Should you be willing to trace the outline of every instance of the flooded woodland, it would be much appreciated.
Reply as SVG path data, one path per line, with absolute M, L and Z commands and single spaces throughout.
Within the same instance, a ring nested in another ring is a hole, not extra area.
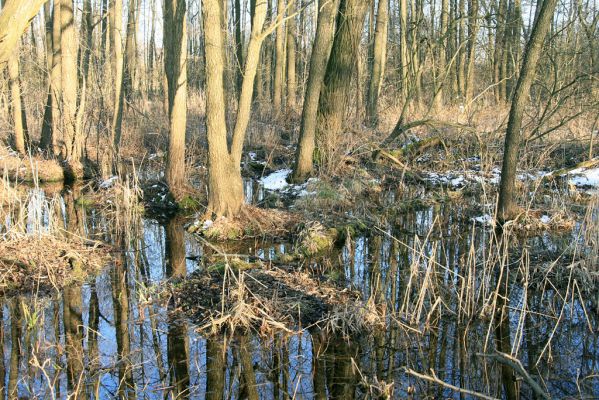
M 233 399 L 237 400 L 334 399 L 599 399 L 599 146 L 599 5 L 594 0 L 5 0 L 0 1 L 0 386 L 0 399 Z

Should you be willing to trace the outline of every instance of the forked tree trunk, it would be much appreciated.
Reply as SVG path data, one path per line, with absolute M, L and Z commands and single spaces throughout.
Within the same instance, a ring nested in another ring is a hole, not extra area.
M 510 110 L 506 133 L 498 205 L 498 220 L 507 221 L 516 217 L 519 209 L 515 203 L 515 179 L 521 136 L 521 130 L 523 114 L 528 101 L 529 92 L 534 78 L 536 67 L 542 51 L 544 41 L 550 26 L 557 0 L 544 0 L 539 4 L 540 10 L 534 25 L 525 52 L 519 77 L 515 87 Z
M 318 105 L 332 43 L 335 29 L 335 21 L 339 7 L 339 0 L 319 0 L 316 34 L 311 55 L 309 73 L 303 108 L 298 146 L 296 152 L 296 157 L 292 180 L 298 182 L 305 180 L 313 171 L 313 156 L 315 145 L 315 139 L 317 123 Z
M 185 144 L 187 113 L 186 107 L 187 95 L 187 16 L 185 0 L 166 0 L 165 5 L 164 25 L 165 41 L 165 70 L 167 78 L 168 88 L 169 118 L 169 142 L 166 175 L 167 185 L 177 201 L 182 198 L 185 181 Z
M 376 27 L 373 48 L 373 58 L 371 66 L 367 103 L 367 120 L 372 125 L 376 125 L 378 118 L 378 104 L 379 96 L 385 73 L 387 50 L 388 22 L 389 0 L 379 0 L 376 19 Z
M 266 0 L 257 0 L 244 69 L 244 76 L 239 101 L 237 117 L 230 150 L 227 141 L 227 133 L 225 117 L 224 68 L 225 52 L 223 33 L 220 29 L 205 29 L 206 87 L 206 125 L 208 144 L 208 164 L 209 168 L 207 217 L 220 216 L 232 217 L 240 212 L 244 203 L 244 197 L 240 166 L 242 148 L 250 115 L 254 82 L 262 43 L 265 36 L 262 31 L 266 13 Z M 204 26 L 220 26 L 224 17 L 222 3 L 218 0 L 204 0 L 202 9 Z

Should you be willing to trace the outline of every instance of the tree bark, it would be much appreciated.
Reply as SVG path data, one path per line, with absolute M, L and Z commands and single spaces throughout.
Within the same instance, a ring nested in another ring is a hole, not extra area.
M 537 64 L 543 47 L 543 43 L 549 29 L 555 8 L 558 0 L 544 0 L 539 5 L 540 11 L 532 29 L 531 35 L 526 48 L 519 77 L 515 87 L 510 110 L 506 133 L 498 205 L 498 220 L 507 221 L 517 217 L 518 209 L 515 203 L 515 179 L 521 136 L 521 129 L 524 110 L 527 104 L 530 90 L 534 77 Z
M 266 0 L 257 0 L 244 71 L 244 78 L 239 99 L 238 112 L 230 150 L 228 148 L 225 116 L 224 69 L 224 43 L 222 31 L 217 29 L 205 29 L 206 89 L 206 127 L 208 143 L 208 158 L 209 170 L 208 187 L 209 191 L 207 213 L 208 218 L 223 216 L 231 218 L 240 212 L 244 203 L 243 187 L 240 168 L 241 154 L 250 113 L 254 82 L 262 43 L 264 39 L 262 29 L 266 14 Z M 221 26 L 223 7 L 219 0 L 203 0 L 203 10 L 204 26 Z
M 364 21 L 370 2 L 363 0 L 341 0 L 340 4 L 336 30 L 330 57 L 328 61 L 324 82 L 319 102 L 317 138 L 326 136 L 329 145 L 334 147 L 338 141 L 338 137 L 341 133 L 350 96 L 351 85 L 347 83 L 352 81 L 355 73 L 360 41 L 363 29 Z
M 475 61 L 476 53 L 476 40 L 478 32 L 478 0 L 469 0 L 469 8 L 468 49 L 466 76 L 465 103 L 469 104 L 473 96 L 474 90 L 474 75 L 476 63 Z
M 4 0 L 2 11 L 0 14 L 0 67 L 7 63 L 8 59 L 13 56 L 16 47 L 22 35 L 40 9 L 47 0 L 30 0 L 26 1 L 20 0 Z
M 123 94 L 125 99 L 129 102 L 132 100 L 134 93 L 134 89 L 136 79 L 137 59 L 137 20 L 138 16 L 137 7 L 141 0 L 129 0 L 126 38 L 125 45 L 125 58 L 123 76 Z
M 304 102 L 300 130 L 299 142 L 297 147 L 295 163 L 292 180 L 298 182 L 305 180 L 313 171 L 313 156 L 315 145 L 315 139 L 317 123 L 318 105 L 334 34 L 335 26 L 335 21 L 339 7 L 339 0 L 319 0 L 316 34 L 313 46 L 307 85 Z
M 112 66 L 114 82 L 114 105 L 111 128 L 111 144 L 113 147 L 113 162 L 117 161 L 121 137 L 123 106 L 124 102 L 123 89 L 123 67 L 124 69 L 122 35 L 123 28 L 122 15 L 122 0 L 114 0 L 110 5 L 110 26 L 111 32 Z
M 177 201 L 182 199 L 185 182 L 185 144 L 187 113 L 186 105 L 187 97 L 187 13 L 185 0 L 166 0 L 165 5 L 164 25 L 165 41 L 165 70 L 167 78 L 168 88 L 169 118 L 169 142 L 166 175 L 167 185 Z
M 61 67 L 62 106 L 61 110 L 63 134 L 63 140 L 61 152 L 63 158 L 67 164 L 66 174 L 68 178 L 77 179 L 83 177 L 83 168 L 81 162 L 82 146 L 77 127 L 77 93 L 78 87 L 77 58 L 78 42 L 76 38 L 75 23 L 73 4 L 72 0 L 61 0 L 61 6 L 60 10 L 61 20 L 61 56 L 62 54 Z
M 296 57 L 297 48 L 296 35 L 297 26 L 295 17 L 291 17 L 287 22 L 287 49 L 286 53 L 287 57 L 287 109 L 291 111 L 295 110 L 297 106 L 297 94 Z
M 52 91 L 51 72 L 54 64 L 53 55 L 53 43 L 52 39 L 53 27 L 53 23 L 51 2 L 49 1 L 44 4 L 45 39 L 46 63 L 48 74 L 48 91 L 42 124 L 42 128 L 39 146 L 42 150 L 52 150 L 52 109 L 53 105 L 52 101 L 53 97 Z
M 16 151 L 24 155 L 27 151 L 26 146 L 25 118 L 24 115 L 25 111 L 22 107 L 21 100 L 21 86 L 19 76 L 19 45 L 16 46 L 15 53 L 8 62 L 8 76 L 12 116 L 14 132 L 14 146 Z
M 379 0 L 376 19 L 376 27 L 373 48 L 373 58 L 371 66 L 367 105 L 367 120 L 371 125 L 376 126 L 378 119 L 378 104 L 379 96 L 385 73 L 387 50 L 388 22 L 389 0 Z
M 275 118 L 280 117 L 282 105 L 283 91 L 284 93 L 283 82 L 284 64 L 285 60 L 284 53 L 285 27 L 284 23 L 280 23 L 277 27 L 276 31 L 275 48 L 275 65 L 273 89 L 273 110 Z M 277 0 L 277 18 L 284 18 L 285 0 Z

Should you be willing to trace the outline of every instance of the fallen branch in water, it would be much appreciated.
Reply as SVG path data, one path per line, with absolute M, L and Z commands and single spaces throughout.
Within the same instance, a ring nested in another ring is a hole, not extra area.
M 486 395 L 481 393 L 466 389 L 460 388 L 445 382 L 438 378 L 433 370 L 431 369 L 432 376 L 421 374 L 413 370 L 406 367 L 405 370 L 406 373 L 413 376 L 426 381 L 440 385 L 456 392 L 483 399 L 490 400 L 498 400 L 497 398 Z
M 536 395 L 544 399 L 549 399 L 551 398 L 543 389 L 528 373 L 524 368 L 520 360 L 506 353 L 497 352 L 492 354 L 485 354 L 479 353 L 479 355 L 485 357 L 490 358 L 494 360 L 511 368 L 515 372 L 520 375 L 523 379 L 533 391 Z

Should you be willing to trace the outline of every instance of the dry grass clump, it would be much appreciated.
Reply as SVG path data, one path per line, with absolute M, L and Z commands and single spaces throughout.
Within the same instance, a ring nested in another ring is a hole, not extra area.
M 226 265 L 223 271 L 211 270 L 197 272 L 174 289 L 175 304 L 183 310 L 194 322 L 198 323 L 200 331 L 214 334 L 227 330 L 231 331 L 255 329 L 264 334 L 282 331 L 291 332 L 313 327 L 326 328 L 351 333 L 382 326 L 380 317 L 372 317 L 376 311 L 362 302 L 360 293 L 349 289 L 342 289 L 330 283 L 319 280 L 307 273 L 295 270 L 279 268 L 267 269 L 253 267 L 245 270 L 236 270 Z
M 74 282 L 81 282 L 89 275 L 102 269 L 110 259 L 107 248 L 96 243 L 86 242 L 75 237 L 63 238 L 47 234 L 42 235 L 13 235 L 9 238 L 0 242 L 0 290 L 4 295 L 8 292 L 25 291 L 47 291 L 53 288 L 57 290 Z
M 4 147 L 0 147 L 0 167 L 2 170 L 2 175 L 7 175 L 11 180 L 29 182 L 55 182 L 64 180 L 64 170 L 57 160 L 47 160 L 37 156 L 32 156 L 28 158 L 21 158 L 15 153 Z
M 197 233 L 209 239 L 218 241 L 231 240 L 240 240 L 254 238 L 282 238 L 287 237 L 293 226 L 297 224 L 300 217 L 297 215 L 286 211 L 270 209 L 264 209 L 248 205 L 246 205 L 238 216 L 233 218 L 219 217 L 215 221 L 199 219 L 187 229 L 191 233 Z

